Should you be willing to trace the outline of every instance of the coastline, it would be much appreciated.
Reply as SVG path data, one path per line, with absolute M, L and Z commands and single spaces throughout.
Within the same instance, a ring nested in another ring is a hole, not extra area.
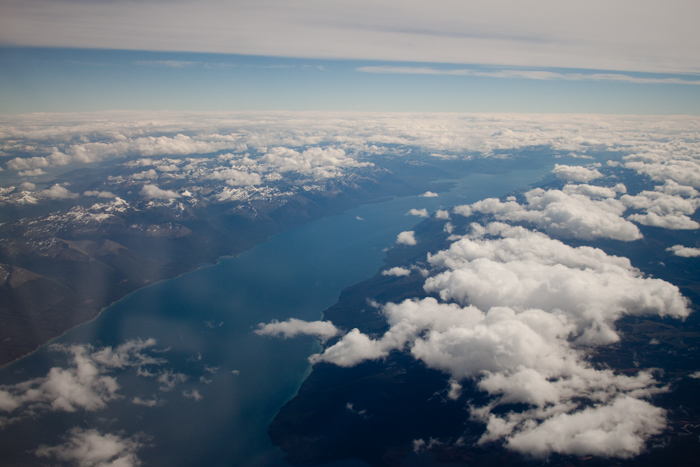
M 61 338 L 74 329 L 94 321 L 98 318 L 109 308 L 135 293 L 144 289 L 166 281 L 173 280 L 201 269 L 217 265 L 222 260 L 228 258 L 234 258 L 253 249 L 259 245 L 266 243 L 273 237 L 296 227 L 328 217 L 339 214 L 363 205 L 378 204 L 392 199 L 418 195 L 425 187 L 421 186 L 417 188 L 413 187 L 413 192 L 397 194 L 384 194 L 355 202 L 348 203 L 347 199 L 343 200 L 336 206 L 332 203 L 327 206 L 325 212 L 303 218 L 299 221 L 290 222 L 286 225 L 268 220 L 263 229 L 268 231 L 254 238 L 248 238 L 237 244 L 245 246 L 230 253 L 221 254 L 212 259 L 205 258 L 193 267 L 178 271 L 174 275 L 157 279 L 127 292 L 127 293 L 103 306 L 88 319 L 67 328 L 58 334 L 42 342 L 32 350 L 10 361 L 0 364 L 0 369 L 8 367 L 50 345 L 56 340 Z M 427 184 L 433 183 L 431 180 L 427 180 Z

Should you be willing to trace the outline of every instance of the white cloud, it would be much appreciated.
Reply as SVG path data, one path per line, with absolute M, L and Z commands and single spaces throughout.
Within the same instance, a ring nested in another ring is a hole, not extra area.
M 226 180 L 226 183 L 231 186 L 236 186 L 259 185 L 262 181 L 260 174 L 253 172 L 242 171 L 234 169 L 222 169 L 212 173 L 204 178 L 216 180 Z
M 55 459 L 60 462 L 81 467 L 136 467 L 143 464 L 135 453 L 144 446 L 142 437 L 136 436 L 125 438 L 119 435 L 108 433 L 104 434 L 96 429 L 87 429 L 76 427 L 68 432 L 63 444 L 56 446 L 41 445 L 34 452 L 37 456 Z
M 177 193 L 171 190 L 164 190 L 155 185 L 149 184 L 144 185 L 140 193 L 143 196 L 147 198 L 158 199 L 171 199 L 180 198 L 181 196 Z
M 429 215 L 427 209 L 424 208 L 420 209 L 416 209 L 414 208 L 409 210 L 407 214 L 410 215 L 427 218 Z
M 616 341 L 618 337 L 614 330 L 614 322 L 624 314 L 640 315 L 653 314 L 683 318 L 689 313 L 685 299 L 680 295 L 677 287 L 659 279 L 643 278 L 627 259 L 608 255 L 601 250 L 588 247 L 573 248 L 543 234 L 516 227 L 495 223 L 484 228 L 475 224 L 472 236 L 457 240 L 447 249 L 429 257 L 429 262 L 435 266 L 449 269 L 428 279 L 425 284 L 426 291 L 439 293 L 443 300 L 453 299 L 463 304 L 469 303 L 486 310 L 494 306 L 508 306 L 520 309 L 536 308 L 564 313 L 572 324 L 576 324 L 579 342 L 602 344 Z M 501 238 L 489 238 L 484 235 L 497 236 Z
M 190 391 L 183 391 L 183 396 L 186 398 L 192 399 L 197 402 L 203 399 L 203 397 L 199 392 L 197 389 L 194 389 Z
M 141 172 L 134 174 L 131 175 L 131 178 L 135 180 L 142 180 L 149 179 L 154 180 L 158 178 L 158 176 L 157 172 L 153 169 L 149 169 L 149 170 Z
M 259 335 L 280 336 L 287 338 L 299 335 L 311 335 L 317 337 L 323 342 L 337 335 L 339 331 L 330 321 L 320 321 L 308 322 L 293 318 L 282 322 L 276 321 L 266 324 L 260 323 L 255 333 Z
M 321 362 L 329 362 L 342 367 L 349 367 L 354 366 L 366 360 L 373 360 L 386 357 L 391 348 L 378 341 L 373 340 L 355 328 L 343 336 L 341 340 L 332 346 L 328 347 L 322 354 L 316 354 L 309 357 L 309 361 L 314 364 Z
M 598 178 L 604 177 L 598 170 L 579 166 L 571 166 L 556 164 L 552 172 L 560 179 L 569 182 L 577 182 L 586 183 Z
M 133 167 L 146 167 L 155 165 L 155 163 L 152 159 L 148 158 L 142 158 L 135 161 L 129 162 L 125 164 L 126 166 Z
M 73 193 L 64 187 L 56 184 L 47 189 L 42 190 L 37 193 L 40 196 L 51 199 L 74 199 L 80 196 L 76 193 Z
M 435 214 L 436 219 L 445 220 L 449 220 L 450 218 L 450 216 L 449 211 L 445 210 L 437 210 Z
M 614 188 L 596 186 L 585 184 L 568 184 L 561 190 L 568 195 L 579 194 L 594 199 L 615 198 L 620 191 L 625 192 L 626 188 L 620 184 Z
M 11 160 L 7 163 L 7 168 L 13 170 L 21 171 L 22 170 L 31 170 L 36 169 L 45 168 L 49 166 L 48 160 L 44 157 L 20 158 L 18 157 Z
M 399 277 L 406 276 L 410 275 L 411 271 L 410 269 L 399 267 L 394 267 L 387 270 L 382 271 L 382 275 Z
M 421 195 L 419 196 L 424 197 L 436 197 L 440 196 L 438 194 L 431 191 L 427 191 Z
M 700 257 L 700 248 L 686 247 L 682 245 L 675 245 L 667 249 L 667 251 L 672 251 L 675 255 L 683 257 Z
M 473 215 L 473 211 L 470 205 L 461 205 L 453 208 L 453 212 L 464 217 L 469 217 Z
M 47 174 L 42 169 L 38 168 L 37 169 L 23 170 L 18 172 L 18 175 L 24 177 L 33 177 Z
M 415 231 L 404 231 L 399 233 L 397 237 L 396 243 L 406 245 L 416 245 L 417 243 L 415 236 Z
M 36 185 L 34 183 L 28 182 L 24 182 L 20 184 L 20 189 L 28 191 L 32 191 L 36 189 Z
M 145 351 L 155 345 L 155 339 L 128 341 L 115 348 L 107 347 L 96 349 L 88 345 L 74 345 L 70 346 L 52 345 L 52 349 L 70 354 L 72 367 L 53 367 L 46 376 L 9 386 L 0 386 L 0 410 L 12 415 L 22 410 L 20 414 L 11 419 L 0 419 L 0 426 L 6 423 L 11 423 L 28 414 L 33 414 L 49 411 L 57 411 L 74 412 L 78 410 L 94 411 L 106 407 L 107 402 L 119 397 L 117 380 L 108 374 L 111 370 L 130 367 L 140 368 L 147 365 L 161 365 L 165 360 L 148 355 Z
M 644 225 L 658 227 L 666 229 L 679 230 L 694 230 L 700 228 L 700 224 L 687 216 L 682 214 L 672 214 L 660 215 L 653 212 L 649 212 L 645 214 L 633 214 L 627 217 L 630 220 Z
M 86 191 L 82 194 L 85 196 L 93 196 L 101 198 L 114 198 L 117 196 L 112 193 L 108 191 Z
M 588 407 L 578 412 L 557 414 L 539 424 L 526 427 L 509 438 L 506 445 L 511 449 L 543 459 L 553 452 L 582 456 L 591 455 L 606 457 L 631 458 L 641 453 L 644 449 L 645 440 L 662 432 L 666 428 L 665 411 L 639 399 L 621 395 L 607 405 Z
M 693 187 L 682 185 L 672 180 L 666 180 L 663 186 L 655 186 L 655 190 L 671 195 L 677 195 L 686 198 L 696 198 L 700 196 L 700 193 L 695 189 Z
M 697 149 L 690 145 L 680 148 L 677 142 L 671 142 L 667 148 L 657 146 L 652 151 L 632 154 L 624 156 L 625 166 L 647 176 L 656 181 L 666 183 L 670 180 L 684 186 L 700 189 L 700 161 L 697 156 Z
M 631 214 L 627 219 L 646 225 L 679 230 L 691 230 L 700 228 L 700 224 L 688 217 L 693 214 L 700 205 L 700 198 L 688 198 L 675 194 L 669 194 L 664 191 L 684 192 L 694 196 L 696 192 L 681 188 L 678 184 L 659 187 L 661 191 L 644 191 L 635 196 L 623 195 L 619 200 L 630 208 L 644 211 L 644 213 Z
M 621 217 L 627 208 L 621 201 L 612 198 L 594 199 L 574 190 L 547 190 L 536 188 L 525 193 L 526 205 L 521 205 L 515 201 L 502 202 L 494 197 L 465 206 L 454 208 L 456 214 L 469 215 L 474 211 L 492 215 L 498 220 L 517 222 L 529 222 L 544 230 L 551 235 L 588 240 L 600 238 L 609 238 L 625 241 L 632 241 L 643 237 L 635 225 Z
M 156 166 L 156 169 L 161 172 L 176 172 L 180 170 L 180 169 L 177 165 L 173 164 L 168 164 L 170 165 L 160 165 Z

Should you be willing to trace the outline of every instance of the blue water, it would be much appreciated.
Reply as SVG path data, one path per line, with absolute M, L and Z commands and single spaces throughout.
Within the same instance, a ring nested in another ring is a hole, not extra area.
M 97 319 L 74 329 L 54 342 L 116 346 L 132 338 L 155 338 L 169 369 L 187 375 L 187 381 L 178 383 L 172 391 L 161 391 L 155 379 L 137 376 L 133 370 L 116 373 L 123 399 L 111 401 L 107 408 L 93 412 L 49 413 L 5 427 L 0 438 L 0 457 L 25 458 L 27 465 L 38 460 L 31 452 L 40 444 L 59 444 L 61 435 L 74 426 L 99 428 L 102 432 L 145 433 L 150 439 L 138 453 L 145 465 L 187 466 L 192 465 L 284 465 L 282 452 L 270 443 L 266 429 L 277 412 L 294 394 L 310 370 L 307 357 L 319 348 L 317 341 L 308 337 L 287 340 L 257 336 L 252 331 L 258 323 L 293 317 L 308 320 L 320 319 L 324 310 L 336 302 L 342 289 L 375 274 L 382 265 L 385 249 L 392 246 L 398 233 L 422 221 L 405 213 L 412 208 L 426 208 L 430 211 L 500 195 L 538 180 L 550 167 L 495 175 L 474 174 L 459 180 L 454 189 L 435 198 L 408 197 L 360 207 L 286 231 L 245 253 L 136 292 L 105 310 Z M 66 365 L 63 354 L 45 349 L 0 370 L 0 384 L 9 384 L 44 375 L 53 365 Z M 133 397 L 160 399 L 161 406 L 147 407 L 131 404 Z M 202 399 L 197 401 L 183 396 L 183 392 L 197 389 Z

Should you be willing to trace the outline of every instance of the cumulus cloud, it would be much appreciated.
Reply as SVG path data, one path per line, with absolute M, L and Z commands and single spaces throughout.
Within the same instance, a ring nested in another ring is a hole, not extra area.
M 24 182 L 20 184 L 20 189 L 28 191 L 32 191 L 36 189 L 36 185 L 34 183 L 28 182 Z
M 112 193 L 113 192 L 105 191 L 86 191 L 82 194 L 85 196 L 91 196 L 102 198 L 114 198 L 117 196 Z
M 608 457 L 631 458 L 643 451 L 645 440 L 654 435 L 660 434 L 666 427 L 665 410 L 652 406 L 649 402 L 623 395 L 616 398 L 608 404 L 590 407 L 574 413 L 560 413 L 544 421 L 540 425 L 514 433 L 507 441 L 506 446 L 511 449 L 543 459 L 553 452 L 582 456 L 589 455 Z
M 366 360 L 375 360 L 387 356 L 392 347 L 383 342 L 372 339 L 355 328 L 343 336 L 340 341 L 328 348 L 323 353 L 313 355 L 309 357 L 309 361 L 314 364 L 321 362 L 327 362 L 344 367 L 352 367 Z
M 37 456 L 54 459 L 62 463 L 84 467 L 134 467 L 143 465 L 137 455 L 137 451 L 144 446 L 143 436 L 124 437 L 118 434 L 103 433 L 96 429 L 86 429 L 77 427 L 70 430 L 64 438 L 64 443 L 56 446 L 40 445 L 34 452 Z
M 592 169 L 580 166 L 572 166 L 556 164 L 552 172 L 560 179 L 569 182 L 576 182 L 587 183 L 595 179 L 603 177 L 603 174 L 594 168 Z
M 415 236 L 415 231 L 404 231 L 399 233 L 397 237 L 396 243 L 406 245 L 416 245 L 417 243 Z
M 456 241 L 448 249 L 429 256 L 428 260 L 433 265 L 446 270 L 428 279 L 425 284 L 426 291 L 440 294 L 442 300 L 455 300 L 463 304 L 470 303 L 482 309 L 503 305 L 520 309 L 535 308 L 564 313 L 571 322 L 576 324 L 580 342 L 601 344 L 613 342 L 619 338 L 613 327 L 614 322 L 624 314 L 640 315 L 653 314 L 683 318 L 689 314 L 686 301 L 680 294 L 678 288 L 662 280 L 642 277 L 640 272 L 631 266 L 627 258 L 609 256 L 601 250 L 589 247 L 571 247 L 542 233 L 493 222 L 485 227 L 475 224 L 471 235 Z
M 549 234 L 569 238 L 592 240 L 599 238 L 608 238 L 625 241 L 633 241 L 642 237 L 638 228 L 632 223 L 622 217 L 626 207 L 621 201 L 607 196 L 608 190 L 602 190 L 598 193 L 591 193 L 592 188 L 588 187 L 584 189 L 548 190 L 537 188 L 525 193 L 525 204 L 522 205 L 513 200 L 503 202 L 493 197 L 468 205 L 456 207 L 453 212 L 466 216 L 476 212 L 493 215 L 494 219 L 513 222 L 528 222 L 544 230 Z M 586 191 L 595 196 L 597 200 L 587 196 Z
M 183 391 L 183 397 L 191 399 L 197 402 L 203 399 L 203 397 L 199 392 L 197 389 L 194 389 L 190 391 Z
M 437 210 L 435 214 L 436 219 L 445 220 L 449 220 L 450 218 L 450 216 L 449 211 L 445 210 Z
M 148 180 L 146 179 L 154 180 L 158 178 L 158 176 L 157 172 L 153 169 L 149 169 L 149 170 L 141 172 L 131 175 L 131 178 L 135 180 Z
M 656 148 L 652 151 L 633 154 L 622 157 L 626 161 L 624 166 L 647 176 L 656 181 L 661 182 L 667 182 L 671 180 L 681 185 L 700 189 L 700 160 L 698 160 L 696 149 L 692 147 L 688 147 L 685 151 L 679 151 L 677 146 L 675 147 L 671 146 L 665 151 Z
M 419 196 L 424 197 L 436 197 L 440 196 L 438 194 L 431 191 L 427 191 L 421 195 Z
M 32 169 L 19 171 L 17 175 L 24 177 L 33 177 L 47 174 L 42 169 L 38 168 L 36 169 Z
M 655 191 L 659 191 L 671 195 L 677 195 L 686 198 L 697 198 L 700 194 L 697 190 L 690 186 L 681 185 L 673 180 L 666 180 L 664 185 L 658 186 L 655 187 Z
M 119 387 L 116 378 L 108 374 L 113 370 L 131 367 L 141 368 L 150 365 L 161 365 L 165 360 L 149 355 L 146 350 L 156 345 L 155 339 L 127 341 L 119 346 L 96 349 L 89 345 L 77 345 L 65 346 L 56 344 L 52 346 L 52 350 L 63 352 L 71 355 L 71 367 L 53 367 L 46 376 L 9 386 L 0 386 L 0 411 L 8 413 L 9 418 L 0 418 L 0 426 L 17 420 L 21 417 L 48 411 L 56 411 L 73 412 L 77 410 L 93 411 L 104 408 L 109 401 L 119 397 L 118 391 Z
M 49 166 L 48 160 L 44 157 L 20 158 L 18 157 L 11 160 L 7 163 L 7 168 L 12 170 L 21 171 L 33 170 L 38 169 L 45 168 Z
M 700 205 L 700 198 L 693 197 L 686 198 L 677 193 L 685 193 L 695 197 L 697 192 L 692 188 L 684 190 L 679 184 L 660 186 L 658 191 L 644 191 L 634 196 L 624 194 L 619 200 L 630 208 L 643 211 L 644 212 L 630 215 L 628 219 L 645 225 L 677 230 L 692 230 L 700 228 L 700 224 L 688 217 L 693 214 Z
M 161 172 L 176 172 L 180 170 L 180 169 L 177 165 L 173 164 L 169 164 L 165 165 L 160 165 L 156 166 L 156 169 Z
M 424 209 L 417 209 L 413 208 L 408 211 L 407 214 L 410 215 L 427 218 L 429 215 L 427 209 L 423 208 Z
M 207 179 L 220 180 L 226 180 L 226 183 L 231 186 L 237 186 L 258 185 L 262 183 L 262 178 L 260 174 L 253 172 L 244 171 L 233 169 L 222 169 L 214 172 L 206 177 Z
M 330 321 L 319 321 L 309 322 L 293 318 L 282 322 L 276 321 L 267 324 L 261 323 L 258 325 L 258 329 L 254 331 L 257 335 L 280 336 L 288 338 L 300 335 L 312 335 L 324 342 L 329 339 L 338 335 L 339 331 Z
M 387 270 L 382 271 L 382 275 L 399 277 L 406 276 L 410 275 L 411 271 L 410 269 L 399 267 L 394 267 Z
M 700 256 L 700 248 L 686 247 L 682 245 L 674 245 L 666 250 L 672 252 L 677 256 L 686 257 L 696 257 Z
M 645 214 L 635 214 L 628 216 L 628 219 L 632 221 L 637 222 L 643 225 L 675 230 L 694 230 L 700 228 L 700 223 L 694 221 L 687 216 L 682 214 L 672 214 L 660 215 L 653 212 L 649 212 Z
M 589 198 L 596 199 L 614 198 L 617 197 L 618 193 L 623 193 L 627 191 L 623 184 L 618 184 L 617 186 L 612 188 L 585 184 L 568 184 L 561 190 L 568 195 L 572 195 L 577 194 L 585 196 Z
M 61 185 L 56 184 L 45 190 L 40 190 L 37 194 L 45 198 L 54 199 L 74 199 L 80 196 L 76 193 L 73 193 Z
M 149 184 L 144 185 L 140 193 L 143 196 L 147 198 L 156 199 L 171 199 L 180 198 L 181 196 L 177 193 L 171 190 L 164 190 L 155 185 Z

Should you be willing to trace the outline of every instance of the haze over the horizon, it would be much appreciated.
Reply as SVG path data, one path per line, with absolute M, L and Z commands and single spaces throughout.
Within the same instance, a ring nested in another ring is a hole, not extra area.
M 700 16 L 700 3 L 685 0 L 601 1 L 576 2 L 499 0 L 490 2 L 441 0 L 436 2 L 396 1 L 235 1 L 207 0 L 195 3 L 176 1 L 0 0 L 0 78 L 1 112 L 112 110 L 336 110 L 501 112 L 561 112 L 663 114 L 699 114 L 700 33 L 694 21 Z

